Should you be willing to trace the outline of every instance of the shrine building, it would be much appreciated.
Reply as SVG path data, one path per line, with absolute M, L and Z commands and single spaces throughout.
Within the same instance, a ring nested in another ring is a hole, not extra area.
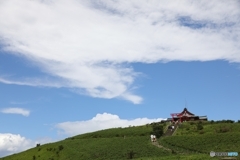
M 179 122 L 188 121 L 207 121 L 207 119 L 208 121 L 207 116 L 197 116 L 187 110 L 187 108 L 183 108 L 185 109 L 180 113 L 175 113 L 169 114 L 173 117 L 172 118 L 168 118 L 167 121 L 174 121 L 172 122 L 181 121 Z

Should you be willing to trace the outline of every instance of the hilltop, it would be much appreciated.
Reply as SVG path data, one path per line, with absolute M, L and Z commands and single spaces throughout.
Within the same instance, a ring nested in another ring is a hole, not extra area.
M 209 155 L 210 151 L 222 152 L 225 151 L 235 151 L 240 153 L 240 128 L 240 123 L 234 123 L 231 121 L 221 121 L 217 122 L 210 121 L 206 122 L 185 122 L 178 126 L 172 136 L 162 136 L 154 145 L 150 140 L 150 135 L 152 132 L 152 128 L 153 124 L 147 124 L 143 126 L 133 126 L 125 128 L 115 128 L 74 136 L 58 142 L 40 145 L 20 153 L 1 158 L 0 160 L 77 160 L 75 159 L 84 160 L 90 160 L 94 159 L 99 160 L 122 160 L 126 159 L 149 160 L 156 160 L 185 159 L 220 159 L 216 157 L 212 158 Z M 163 122 L 165 123 L 157 123 L 157 125 L 162 126 L 166 133 L 169 123 Z

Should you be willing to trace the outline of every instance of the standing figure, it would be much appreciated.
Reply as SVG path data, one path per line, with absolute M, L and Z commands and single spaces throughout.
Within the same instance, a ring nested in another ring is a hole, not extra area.
M 156 142 L 156 137 L 157 136 L 153 135 L 153 142 Z
M 154 136 L 153 135 L 150 136 L 151 138 L 152 143 L 153 141 Z

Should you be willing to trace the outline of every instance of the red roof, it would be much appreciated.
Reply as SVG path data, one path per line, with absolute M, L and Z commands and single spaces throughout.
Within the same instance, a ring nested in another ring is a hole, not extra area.
M 179 112 L 178 116 L 194 116 L 194 114 L 188 111 L 187 108 L 183 108 L 185 109 L 180 113 Z

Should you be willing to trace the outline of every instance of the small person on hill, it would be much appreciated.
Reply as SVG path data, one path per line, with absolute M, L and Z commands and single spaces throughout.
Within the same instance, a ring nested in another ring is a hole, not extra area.
M 151 140 L 153 143 L 153 137 L 155 136 L 151 135 L 150 138 L 151 136 Z
M 153 135 L 153 142 L 156 142 L 156 137 L 157 136 Z

